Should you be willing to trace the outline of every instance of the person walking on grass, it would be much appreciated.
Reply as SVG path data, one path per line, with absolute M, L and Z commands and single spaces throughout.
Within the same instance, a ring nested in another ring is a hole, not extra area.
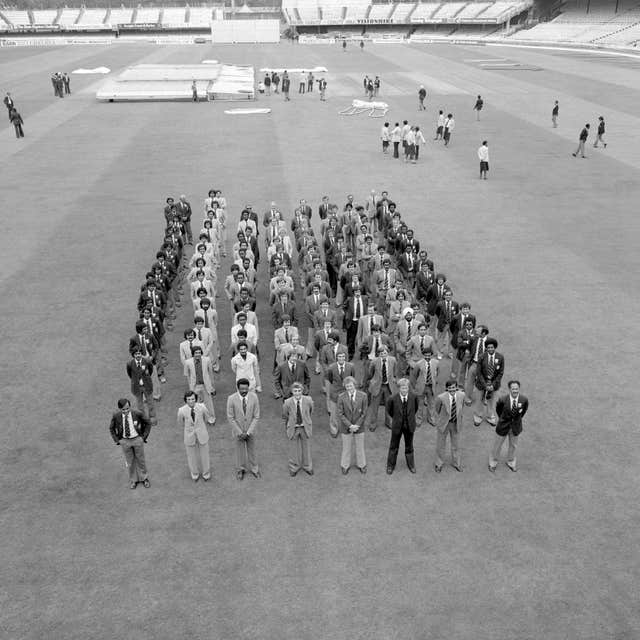
M 24 133 L 22 125 L 24 124 L 22 117 L 16 109 L 12 109 L 9 115 L 9 119 L 14 126 L 16 135 L 16 138 L 24 138 Z
M 586 157 L 584 152 L 585 150 L 585 144 L 588 138 L 590 126 L 590 124 L 586 123 L 579 135 L 579 141 L 578 146 L 576 150 L 572 155 L 576 158 L 579 153 L 583 159 Z
M 422 111 L 426 109 L 424 103 L 425 98 L 426 100 L 426 91 L 423 85 L 422 84 L 419 88 L 418 95 L 418 103 L 419 101 L 418 107 L 419 111 Z
M 451 133 L 455 127 L 455 121 L 453 115 L 450 112 L 444 122 L 444 130 L 443 137 L 445 146 L 448 146 L 450 141 Z
M 554 106 L 552 110 L 552 120 L 553 128 L 557 128 L 558 124 L 559 108 L 559 103 L 557 99 L 554 104 Z
M 282 77 L 282 92 L 285 97 L 285 101 L 290 101 L 289 93 L 290 89 L 290 79 L 286 70 L 285 70 Z
M 489 168 L 489 155 L 488 144 L 486 140 L 481 143 L 483 144 L 478 148 L 477 154 L 480 162 L 480 179 L 487 180 L 487 175 Z
M 386 155 L 388 152 L 390 137 L 389 122 L 385 122 L 381 129 L 380 138 L 382 142 L 382 152 Z
M 443 110 L 439 110 L 437 122 L 436 135 L 434 141 L 443 139 L 443 135 L 445 118 Z
M 596 141 L 594 143 L 594 148 L 598 148 L 598 143 L 601 141 L 605 149 L 608 143 L 604 140 L 605 128 L 605 122 L 603 116 L 600 116 L 599 118 Z
M 423 134 L 418 126 L 416 126 L 414 131 L 415 137 L 415 153 L 413 162 L 416 163 L 419 157 L 420 146 L 426 144 L 426 141 Z
M 480 95 L 478 95 L 473 109 L 476 111 L 477 122 L 478 121 L 480 120 L 480 113 L 483 107 L 484 102 Z

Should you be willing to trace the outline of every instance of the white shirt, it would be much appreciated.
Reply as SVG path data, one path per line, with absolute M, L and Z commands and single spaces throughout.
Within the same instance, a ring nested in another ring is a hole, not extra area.
M 382 141 L 389 141 L 390 137 L 389 127 L 382 126 L 381 132 L 380 136 Z
M 444 126 L 445 118 L 446 117 L 442 114 L 441 114 L 438 116 L 437 127 Z
M 478 157 L 480 161 L 489 162 L 489 154 L 488 147 L 484 145 L 481 145 L 478 149 Z
M 422 133 L 422 131 L 418 131 L 414 133 L 415 137 L 415 144 L 419 145 L 422 144 L 426 144 L 426 141 Z
M 247 332 L 246 341 L 251 344 L 255 346 L 257 343 L 257 334 L 256 327 L 248 322 L 246 322 L 244 328 Z M 232 327 L 231 332 L 231 340 L 233 344 L 238 343 L 238 331 L 243 327 L 238 323 Z
M 247 352 L 245 361 L 240 354 L 236 354 L 231 360 L 232 368 L 235 372 L 236 376 L 236 380 L 243 378 L 247 378 L 250 383 L 250 390 L 255 390 L 257 383 L 254 370 L 254 365 L 257 365 L 257 358 L 253 353 Z
M 453 118 L 451 118 L 444 121 L 444 127 L 449 129 L 449 131 L 452 131 L 453 130 L 455 126 L 455 122 Z
M 123 413 L 123 421 L 122 425 L 123 429 L 123 439 L 125 436 L 125 424 L 124 419 L 128 422 L 130 433 L 130 438 L 138 437 L 139 435 L 135 427 L 134 426 L 131 411 L 129 411 L 126 415 L 126 417 Z

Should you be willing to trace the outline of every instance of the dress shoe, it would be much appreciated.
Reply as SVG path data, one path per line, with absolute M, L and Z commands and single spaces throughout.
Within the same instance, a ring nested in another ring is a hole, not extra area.
M 215 425 L 216 421 L 214 418 L 209 418 L 207 421 L 209 425 Z
M 342 474 L 346 476 L 349 472 L 349 468 L 342 468 Z
M 361 474 L 366 474 L 367 472 L 367 467 L 365 466 L 363 467 L 359 467 Z
M 192 476 L 192 480 L 195 482 L 198 482 L 200 476 L 199 475 L 197 476 Z
M 237 479 L 239 480 L 243 480 L 245 471 L 241 470 L 238 470 L 236 474 Z
M 491 473 L 495 473 L 497 467 L 498 466 L 489 464 L 488 467 L 488 468 Z
M 210 480 L 211 480 L 211 474 L 207 474 L 202 476 L 203 480 L 206 482 Z
M 130 485 L 130 489 L 136 489 L 137 483 L 135 482 L 131 482 Z
M 290 470 L 289 473 L 291 477 L 295 477 L 297 475 L 297 471 L 294 471 Z
M 411 465 L 408 465 L 408 468 L 410 472 L 415 474 L 416 473 L 416 469 L 415 466 Z
M 434 465 L 434 471 L 437 473 L 441 473 L 442 471 L 442 465 L 438 466 L 439 465 Z
M 492 427 L 496 427 L 497 423 L 497 420 L 493 419 L 487 419 L 487 423 Z
M 463 469 L 460 465 L 452 464 L 453 467 L 456 471 L 461 472 L 463 471 Z
M 477 419 L 475 416 L 473 419 L 474 426 L 478 427 L 482 423 L 482 419 Z
M 395 467 L 387 466 L 386 472 L 390 475 L 393 473 Z
M 257 478 L 261 478 L 262 476 L 261 472 L 259 470 L 255 472 L 251 472 L 254 477 Z
M 313 469 L 309 470 L 305 469 L 303 469 L 309 476 L 313 476 L 314 474 L 314 473 Z
M 509 469 L 513 472 L 517 472 L 517 468 L 515 464 L 513 465 L 508 462 L 506 464 Z
M 331 432 L 331 436 L 332 438 L 336 438 L 338 437 L 338 433 L 337 431 L 335 432 Z
M 145 479 L 143 482 L 143 486 L 146 488 L 148 488 L 150 487 L 150 483 L 149 479 Z

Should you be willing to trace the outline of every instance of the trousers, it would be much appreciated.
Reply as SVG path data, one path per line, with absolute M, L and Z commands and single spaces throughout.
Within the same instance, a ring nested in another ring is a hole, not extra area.
M 195 445 L 185 445 L 187 460 L 192 479 L 196 480 L 201 473 L 203 477 L 210 477 L 210 466 L 209 443 L 201 444 L 196 440 Z
M 296 427 L 294 433 L 289 442 L 289 470 L 294 473 L 298 472 L 302 468 L 308 471 L 312 471 L 312 461 L 311 456 L 310 441 L 303 427 Z
M 366 461 L 364 443 L 365 432 L 357 433 L 341 434 L 342 443 L 341 466 L 343 469 L 347 469 L 351 466 L 353 443 L 355 443 L 356 466 L 361 469 L 366 466 Z
M 124 438 L 119 441 L 128 467 L 129 479 L 131 483 L 144 481 L 148 478 L 144 449 L 143 438 L 139 436 L 134 438 Z
M 508 437 L 509 442 L 507 456 L 507 461 L 512 464 L 515 464 L 516 460 L 516 452 L 518 440 L 518 436 L 515 435 L 510 431 L 507 436 L 501 436 L 495 433 L 495 436 L 489 462 L 491 466 L 495 466 L 505 439 Z
M 395 467 L 401 439 L 404 437 L 405 455 L 408 466 L 414 466 L 413 432 L 409 431 L 407 425 L 403 425 L 400 429 L 393 429 L 391 435 L 387 462 L 387 466 L 393 468 Z
M 259 469 L 256 458 L 255 449 L 255 436 L 251 435 L 245 440 L 236 437 L 236 471 L 240 470 L 245 471 L 250 470 L 253 474 L 258 473 Z
M 452 463 L 459 467 L 461 462 L 460 447 L 461 433 L 459 432 L 455 422 L 449 422 L 443 432 L 438 429 L 437 434 L 435 465 L 438 467 L 442 466 L 444 460 L 447 436 L 450 438 L 451 455 Z

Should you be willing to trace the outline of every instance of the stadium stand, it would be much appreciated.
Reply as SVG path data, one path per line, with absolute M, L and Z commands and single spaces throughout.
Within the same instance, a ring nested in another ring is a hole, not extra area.
M 9 23 L 10 26 L 15 27 L 27 26 L 31 25 L 31 21 L 28 12 L 25 10 L 17 10 L 3 9 L 2 13 L 5 18 Z
M 159 8 L 144 7 L 146 8 L 138 8 L 133 22 L 136 24 L 159 24 Z
M 320 22 L 320 14 L 317 3 L 314 1 L 310 1 L 296 6 L 299 17 L 301 23 L 306 24 L 314 24 Z
M 323 23 L 335 24 L 343 22 L 346 14 L 346 8 L 344 5 L 344 0 L 324 0 L 320 8 Z
M 461 22 L 463 21 L 476 19 L 480 14 L 490 7 L 492 3 L 488 2 L 470 2 L 456 15 L 456 20 Z
M 34 24 L 39 25 L 53 25 L 58 15 L 58 10 L 54 9 L 52 10 L 46 9 L 44 10 L 33 10 Z
M 457 15 L 465 7 L 466 3 L 464 2 L 444 2 L 436 12 L 432 15 L 432 19 L 440 21 L 452 21 Z
M 67 8 L 63 8 L 58 17 L 57 24 L 64 28 L 75 25 L 80 15 L 80 9 L 75 8 Z
M 161 22 L 162 26 L 168 27 L 173 26 L 180 26 L 184 27 L 186 22 L 186 12 L 185 7 L 166 7 L 163 11 Z
M 348 4 L 345 1 L 346 9 L 345 17 L 348 23 L 349 22 L 364 20 L 366 19 L 370 8 L 370 4 L 369 0 L 349 0 Z
M 396 4 L 395 5 L 395 9 L 391 15 L 391 19 L 396 23 L 408 22 L 410 18 L 412 20 L 417 10 L 424 5 L 417 3 L 411 3 L 401 2 Z M 433 11 L 439 5 L 435 3 L 433 5 Z
M 387 4 L 373 4 L 369 12 L 368 17 L 369 20 L 385 20 L 389 18 L 393 9 L 393 5 Z
M 133 15 L 133 9 L 129 8 L 122 7 L 120 8 L 112 8 L 110 14 L 109 19 L 109 23 L 113 26 L 124 24 L 131 24 Z
M 190 7 L 189 12 L 188 23 L 191 28 L 209 28 L 212 18 L 212 7 Z

